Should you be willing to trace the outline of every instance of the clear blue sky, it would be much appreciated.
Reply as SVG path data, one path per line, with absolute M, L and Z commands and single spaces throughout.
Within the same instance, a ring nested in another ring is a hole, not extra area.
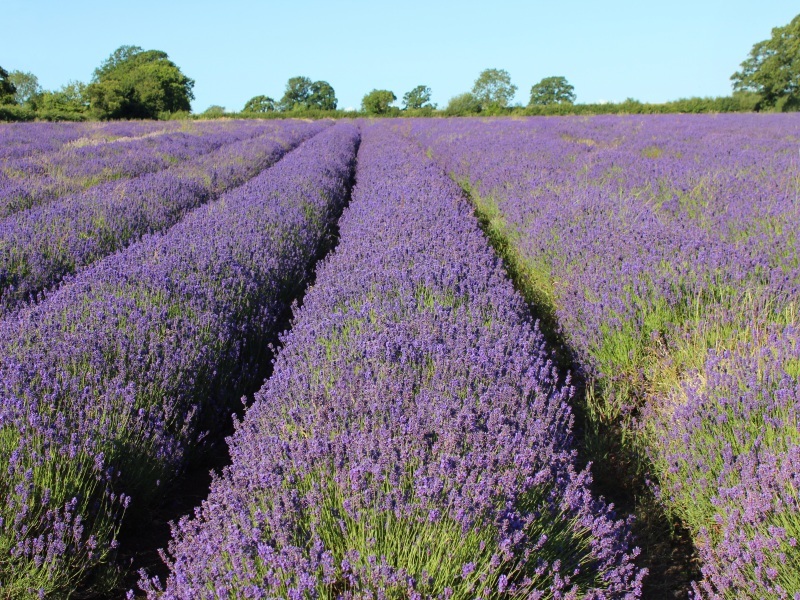
M 618 101 L 631 97 L 644 101 L 659 102 L 682 97 L 725 95 L 731 91 L 729 78 L 755 42 L 768 38 L 772 27 L 786 25 L 800 10 L 798 0 L 676 0 L 652 3 L 645 0 L 458 1 L 408 0 L 403 2 L 307 0 L 303 2 L 275 1 L 138 0 L 129 2 L 73 0 L 8 0 L 2 9 L 3 23 L 0 39 L 0 67 L 33 72 L 46 89 L 55 89 L 70 80 L 89 81 L 93 70 L 118 46 L 128 44 L 166 51 L 183 72 L 196 81 L 193 107 L 196 113 L 215 103 L 237 111 L 254 95 L 265 94 L 279 100 L 288 78 L 299 74 L 331 83 L 342 107 L 359 107 L 362 96 L 373 88 L 391 89 L 398 97 L 420 83 L 431 87 L 434 101 L 443 106 L 451 96 L 469 90 L 483 68 L 505 68 L 518 88 L 516 102 L 527 103 L 530 87 L 545 76 L 564 75 L 574 86 L 579 102 Z

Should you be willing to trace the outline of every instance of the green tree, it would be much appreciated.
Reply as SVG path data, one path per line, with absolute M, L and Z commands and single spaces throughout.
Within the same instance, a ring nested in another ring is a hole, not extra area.
M 78 81 L 71 81 L 66 84 L 56 91 L 44 91 L 37 97 L 36 104 L 37 110 L 58 112 L 75 113 L 84 113 L 88 111 L 89 107 L 89 103 L 86 92 L 87 88 L 86 84 Z
M 435 108 L 435 104 L 430 103 L 431 97 L 431 89 L 427 86 L 423 85 L 419 85 L 403 95 L 403 105 L 405 109 L 410 109 Z
M 259 95 L 248 100 L 244 107 L 242 112 L 263 113 L 274 112 L 276 109 L 275 101 L 270 97 L 263 95 Z
M 321 110 L 336 110 L 338 102 L 333 88 L 328 82 L 322 81 L 315 81 L 310 88 L 310 94 L 308 100 L 308 107 Z
M 337 101 L 333 87 L 326 81 L 313 81 L 309 77 L 300 76 L 290 78 L 287 83 L 284 95 L 279 103 L 279 110 L 284 111 L 294 111 L 310 109 L 327 110 L 336 110 Z
M 374 89 L 362 98 L 362 110 L 368 114 L 373 115 L 380 115 L 388 113 L 391 109 L 391 105 L 397 99 L 394 93 L 388 90 L 382 90 Z
M 481 105 L 482 109 L 493 108 L 504 108 L 508 106 L 512 100 L 517 90 L 517 86 L 513 85 L 508 72 L 501 69 L 484 69 L 476 80 L 472 89 L 472 93 Z
M 91 83 L 86 87 L 86 93 L 93 111 L 102 118 L 158 118 L 159 114 L 191 110 L 190 102 L 194 97 L 193 91 L 194 81 L 184 75 L 164 51 L 152 50 L 145 51 L 137 46 L 122 46 L 111 54 L 102 65 L 95 70 Z
M 15 87 L 15 100 L 18 105 L 34 105 L 37 98 L 42 92 L 42 88 L 39 84 L 37 77 L 31 73 L 14 70 L 9 75 L 9 79 Z
M 735 92 L 756 92 L 762 97 L 758 108 L 800 108 L 800 14 L 785 26 L 772 28 L 772 38 L 756 43 L 752 48 L 748 58 L 741 64 L 741 70 L 731 75 Z
M 224 116 L 225 112 L 225 107 L 218 105 L 210 105 L 203 113 L 203 115 L 211 117 L 220 117 Z
M 0 66 L 0 104 L 15 104 L 15 99 L 16 89 L 9 76 L 9 73 Z
M 449 116 L 462 116 L 479 113 L 481 110 L 481 105 L 477 98 L 470 92 L 466 92 L 450 99 L 445 110 L 445 114 Z
M 569 84 L 566 78 L 562 76 L 552 76 L 544 78 L 538 83 L 532 86 L 529 105 L 539 105 L 544 106 L 558 104 L 573 104 L 576 98 L 573 85 Z
M 310 78 L 302 76 L 291 77 L 287 82 L 285 92 L 279 103 L 279 107 L 281 111 L 301 110 L 307 107 L 308 100 L 311 94 L 311 90 L 312 82 Z

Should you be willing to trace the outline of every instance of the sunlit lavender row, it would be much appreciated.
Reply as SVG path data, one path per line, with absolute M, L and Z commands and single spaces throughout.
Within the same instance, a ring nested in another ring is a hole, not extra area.
M 280 158 L 285 152 L 328 126 L 330 122 L 313 122 L 283 121 L 263 124 L 242 122 L 216 136 L 227 143 L 215 151 L 155 173 L 146 174 L 123 182 L 110 182 L 10 216 L 0 221 L 0 307 L 9 310 L 55 284 L 65 276 L 125 246 L 144 234 L 162 230 L 174 224 L 188 211 L 243 183 Z
M 636 598 L 644 573 L 635 567 L 626 522 L 588 492 L 589 473 L 574 471 L 569 383 L 560 382 L 543 342 L 456 185 L 419 150 L 379 123 L 364 130 L 352 202 L 340 222 L 340 244 L 320 268 L 284 342 L 273 372 L 229 443 L 233 464 L 213 483 L 210 496 L 194 516 L 177 524 L 169 551 L 171 574 L 165 584 L 145 576 L 141 583 L 151 598 L 354 598 L 377 597 L 442 598 L 511 597 L 544 598 Z
M 800 298 L 800 265 L 797 246 L 800 223 L 800 120 L 796 115 L 609 117 L 585 119 L 421 121 L 399 125 L 469 189 L 489 227 L 507 243 L 532 299 L 550 320 L 554 338 L 565 342 L 588 380 L 587 400 L 591 426 L 602 434 L 621 424 L 628 442 L 645 446 L 661 502 L 690 529 L 701 562 L 702 578 L 693 585 L 696 596 L 714 598 L 792 598 L 800 594 L 800 512 L 797 473 L 798 441 L 798 382 L 797 309 Z
M 169 483 L 192 458 L 203 432 L 222 429 L 242 396 L 262 376 L 269 349 L 292 299 L 298 294 L 349 192 L 359 137 L 353 125 L 341 124 L 326 129 L 243 186 L 196 210 L 163 234 L 149 236 L 83 271 L 37 305 L 23 308 L 0 324 L 0 535 L 0 597 L 63 597 L 80 588 L 107 598 L 114 584 L 114 562 L 120 529 L 135 533 L 164 493 L 177 492 Z M 321 128 L 285 125 L 281 132 L 296 143 Z M 235 159 L 224 168 L 237 171 Z M 239 163 L 249 156 L 238 153 Z
M 163 132 L 96 144 L 68 144 L 55 152 L 29 155 L 19 158 L 0 161 L 0 218 L 33 206 L 43 204 L 65 194 L 78 192 L 103 182 L 124 179 L 160 170 L 180 162 L 206 154 L 226 144 L 265 133 L 265 128 L 256 126 L 243 127 L 241 123 L 224 122 L 200 125 L 169 133 Z

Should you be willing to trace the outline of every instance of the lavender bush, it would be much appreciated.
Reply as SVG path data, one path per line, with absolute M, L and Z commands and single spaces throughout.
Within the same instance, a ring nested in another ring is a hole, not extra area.
M 635 568 L 625 521 L 615 521 L 611 508 L 590 496 L 588 472 L 578 473 L 573 468 L 569 382 L 560 384 L 540 334 L 527 319 L 523 302 L 514 291 L 454 183 L 419 152 L 378 123 L 364 132 L 352 204 L 340 221 L 341 243 L 319 270 L 279 354 L 274 371 L 229 442 L 233 464 L 213 483 L 211 494 L 194 516 L 175 525 L 168 560 L 172 572 L 165 584 L 143 575 L 141 584 L 151 598 L 294 598 L 429 597 L 638 598 L 643 573 Z
M 153 235 L 89 267 L 37 305 L 23 308 L 0 324 L 0 463 L 9 466 L 0 472 L 0 597 L 69 595 L 112 561 L 119 526 L 145 514 L 186 464 L 204 431 L 219 428 L 258 373 L 282 316 L 307 275 L 314 258 L 348 192 L 358 138 L 356 127 L 342 123 L 311 139 L 267 171 L 213 203 L 195 210 L 163 235 Z
M 287 121 L 276 125 L 254 125 L 248 122 L 239 125 L 245 138 L 248 131 L 268 131 L 264 135 L 232 143 L 201 157 L 159 172 L 145 175 L 121 183 L 114 182 L 89 189 L 83 193 L 19 213 L 0 221 L 0 307 L 10 310 L 82 267 L 123 247 L 145 234 L 162 230 L 174 224 L 188 211 L 243 183 L 279 159 L 286 152 L 331 123 Z
M 694 585 L 694 595 L 699 598 L 797 598 L 800 594 L 800 551 L 796 548 L 800 537 L 800 424 L 800 332 L 793 326 L 783 330 L 763 331 L 737 349 L 711 352 L 702 370 L 672 393 L 676 409 L 650 413 L 647 420 L 660 436 L 652 452 L 665 497 L 680 518 L 693 526 L 705 580 Z
M 207 125 L 170 133 L 161 132 L 136 138 L 97 144 L 68 144 L 57 152 L 29 155 L 17 159 L 0 162 L 0 218 L 30 207 L 48 202 L 60 196 L 78 192 L 103 182 L 129 178 L 163 169 L 173 164 L 206 154 L 226 144 L 268 132 L 269 127 L 244 127 L 239 123 L 224 122 L 213 127 Z
M 589 424 L 602 432 L 621 424 L 625 443 L 644 446 L 660 485 L 660 497 L 671 512 L 680 516 L 694 537 L 705 579 L 694 588 L 712 598 L 781 597 L 800 593 L 795 573 L 800 554 L 792 540 L 798 528 L 791 471 L 796 451 L 797 425 L 786 413 L 795 402 L 798 371 L 777 357 L 788 354 L 791 343 L 775 332 L 794 331 L 800 279 L 797 246 L 800 209 L 800 173 L 797 144 L 800 122 L 795 115 L 675 116 L 437 122 L 421 121 L 402 126 L 470 190 L 491 229 L 507 242 L 535 302 L 553 319 L 553 330 L 567 342 L 587 379 Z M 762 365 L 769 355 L 777 358 L 773 365 Z

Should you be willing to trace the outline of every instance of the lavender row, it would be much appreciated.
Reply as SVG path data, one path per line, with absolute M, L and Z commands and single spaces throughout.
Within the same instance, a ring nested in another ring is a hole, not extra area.
M 178 222 L 186 212 L 241 184 L 275 162 L 289 150 L 330 125 L 330 123 L 283 122 L 267 129 L 271 133 L 227 145 L 211 153 L 156 173 L 147 174 L 128 181 L 97 186 L 83 193 L 13 215 L 0 222 L 0 305 L 8 311 L 42 291 L 52 287 L 65 276 L 127 245 L 142 235 L 162 230 Z
M 90 127 L 85 123 L 15 123 L 0 125 L 0 160 L 7 160 L 56 150 L 69 143 L 76 141 L 90 132 Z
M 197 209 L 164 235 L 154 235 L 88 268 L 41 303 L 25 309 L 0 324 L 0 457 L 5 467 L 0 473 L 0 489 L 5 490 L 0 508 L 0 596 L 67 595 L 113 558 L 118 528 L 132 520 L 136 527 L 167 486 L 163 485 L 184 467 L 201 433 L 225 421 L 247 387 L 261 371 L 268 343 L 311 267 L 311 263 L 347 195 L 359 136 L 353 125 L 340 124 L 311 139 L 266 172 L 216 202 Z
M 712 295 L 721 288 L 741 286 L 750 281 L 767 287 L 769 295 L 783 298 L 794 293 L 800 274 L 793 258 L 793 241 L 798 234 L 794 196 L 798 174 L 795 136 L 800 135 L 800 121 L 789 115 L 726 115 L 713 118 L 677 115 L 650 119 L 607 117 L 584 121 L 572 119 L 505 121 L 481 124 L 468 120 L 444 124 L 416 122 L 414 133 L 459 180 L 468 180 L 480 197 L 495 203 L 522 255 L 530 259 L 549 281 L 547 293 L 557 302 L 559 323 L 592 375 L 612 378 L 628 365 L 603 356 L 602 345 L 631 327 L 647 339 L 653 327 L 643 321 L 663 301 L 671 307 L 689 305 L 699 295 Z
M 457 179 L 469 182 L 480 206 L 513 247 L 529 279 L 538 289 L 538 300 L 548 307 L 590 381 L 590 398 L 601 429 L 620 421 L 648 447 L 664 504 L 689 527 L 702 560 L 705 580 L 694 585 L 698 595 L 710 597 L 789 597 L 800 592 L 796 566 L 800 558 L 794 539 L 800 520 L 796 506 L 787 500 L 798 488 L 770 465 L 794 463 L 798 441 L 790 410 L 797 397 L 798 373 L 786 359 L 764 366 L 767 355 L 787 354 L 791 339 L 800 292 L 798 196 L 800 189 L 797 149 L 800 122 L 794 115 L 738 115 L 710 117 L 613 118 L 411 124 L 411 134 L 443 162 Z M 759 435 L 753 433 L 753 422 L 773 424 Z M 641 427 L 627 415 L 642 410 Z
M 14 159 L 58 150 L 66 144 L 82 145 L 88 143 L 94 144 L 117 139 L 136 137 L 162 131 L 171 131 L 180 127 L 180 123 L 139 121 L 129 122 L 93 123 L 22 123 L 0 124 L 0 160 Z
M 103 182 L 129 178 L 163 169 L 173 164 L 201 156 L 230 143 L 268 132 L 272 127 L 224 123 L 215 127 L 201 127 L 195 131 L 162 132 L 137 138 L 95 145 L 69 145 L 56 152 L 6 161 L 0 165 L 0 218 L 70 193 L 75 193 Z
M 295 598 L 428 597 L 635 598 L 643 575 L 633 565 L 626 525 L 588 492 L 589 474 L 574 472 L 568 385 L 560 385 L 540 334 L 526 318 L 523 302 L 510 285 L 455 185 L 423 155 L 379 123 L 364 132 L 352 202 L 340 221 L 340 244 L 326 260 L 283 342 L 274 371 L 229 442 L 232 464 L 214 483 L 207 502 L 175 527 L 169 550 L 171 573 L 163 590 L 156 579 L 140 581 L 150 598 Z
M 712 351 L 695 379 L 688 380 L 666 398 L 677 406 L 672 413 L 650 409 L 648 423 L 658 436 L 651 450 L 661 481 L 662 495 L 678 517 L 693 526 L 704 580 L 693 584 L 693 598 L 800 598 L 800 478 L 800 331 L 796 326 L 759 332 L 761 340 L 744 342 L 737 349 Z

